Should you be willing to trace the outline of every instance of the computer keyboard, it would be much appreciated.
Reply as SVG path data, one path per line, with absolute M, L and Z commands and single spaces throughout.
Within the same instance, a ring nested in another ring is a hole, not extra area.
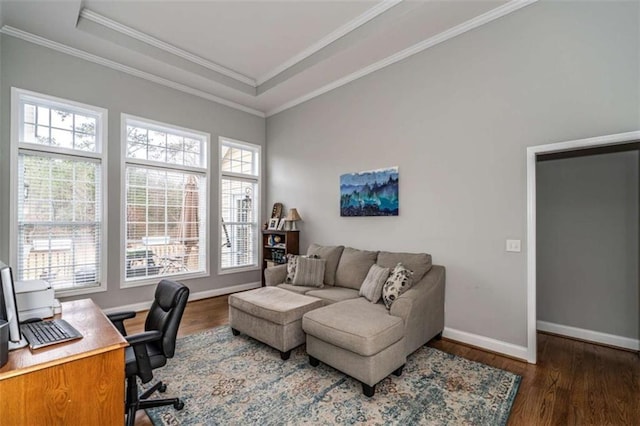
M 36 349 L 55 344 L 77 339 L 82 338 L 82 334 L 78 331 L 66 321 L 61 319 L 24 323 L 20 325 L 21 332 L 29 343 L 30 349 Z

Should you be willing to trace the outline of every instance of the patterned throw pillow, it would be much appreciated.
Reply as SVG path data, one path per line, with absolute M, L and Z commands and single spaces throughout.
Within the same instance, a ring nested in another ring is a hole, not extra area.
M 386 281 L 383 287 L 382 295 L 383 301 L 387 309 L 390 309 L 392 304 L 398 297 L 409 289 L 413 283 L 412 277 L 414 272 L 404 267 L 400 262 L 395 267 Z
M 389 268 L 384 268 L 375 264 L 371 266 L 371 267 L 359 291 L 359 295 L 364 297 L 372 303 L 376 303 L 380 300 L 382 293 L 382 288 L 389 276 L 390 270 Z
M 287 275 L 285 281 L 285 283 L 291 284 L 293 281 L 297 267 L 298 259 L 299 255 L 293 255 L 289 254 L 291 255 L 287 255 Z

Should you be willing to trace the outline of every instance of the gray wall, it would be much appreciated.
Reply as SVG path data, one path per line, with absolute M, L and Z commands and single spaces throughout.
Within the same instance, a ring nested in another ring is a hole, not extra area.
M 537 169 L 537 259 L 538 320 L 631 338 L 637 339 L 639 322 L 638 289 L 638 194 L 639 190 L 638 151 L 624 152 L 538 162 Z
M 120 255 L 120 202 L 121 198 L 120 165 L 120 113 L 126 113 L 209 133 L 211 137 L 211 208 L 209 212 L 210 228 L 211 277 L 183 281 L 195 292 L 260 281 L 260 271 L 217 276 L 217 249 L 219 238 L 217 226 L 218 177 L 217 154 L 218 136 L 224 136 L 261 145 L 265 145 L 265 120 L 261 118 L 131 76 L 123 73 L 3 35 L 1 42 L 2 63 L 0 157 L 0 226 L 0 255 L 3 260 L 7 258 L 9 247 L 9 207 L 6 202 L 9 198 L 9 163 L 8 154 L 10 114 L 10 91 L 12 86 L 106 108 L 109 114 L 108 133 L 108 157 L 109 177 L 108 200 L 109 211 L 108 218 L 109 235 L 108 244 L 108 292 L 90 295 L 101 307 L 105 308 L 152 300 L 154 286 L 128 289 L 120 289 L 118 260 Z
M 268 205 L 277 200 L 298 209 L 304 220 L 300 225 L 302 250 L 312 242 L 350 245 L 358 248 L 430 252 L 435 262 L 447 266 L 446 327 L 526 347 L 526 147 L 640 129 L 639 52 L 638 2 L 539 2 L 305 103 L 267 119 L 268 161 Z M 343 218 L 339 216 L 339 174 L 399 165 L 400 181 L 400 213 L 399 217 Z M 506 238 L 522 239 L 523 253 L 505 253 Z

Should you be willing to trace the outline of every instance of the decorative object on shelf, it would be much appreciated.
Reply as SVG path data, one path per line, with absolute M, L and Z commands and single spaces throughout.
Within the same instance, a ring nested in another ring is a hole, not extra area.
M 275 203 L 274 204 L 272 210 L 271 218 L 275 218 L 279 219 L 282 217 L 283 205 L 282 203 L 277 202 Z
M 296 208 L 291 208 L 285 218 L 286 221 L 291 223 L 288 227 L 288 229 L 292 231 L 296 231 L 297 230 L 296 226 L 296 222 L 302 220 Z
M 276 230 L 278 226 L 279 220 L 278 218 L 271 218 L 269 221 L 267 230 Z
M 398 216 L 399 209 L 398 190 L 398 167 L 390 167 L 388 168 L 340 175 L 340 216 Z
M 283 218 L 282 220 L 281 218 L 278 224 L 277 230 L 283 230 L 285 225 L 286 219 Z

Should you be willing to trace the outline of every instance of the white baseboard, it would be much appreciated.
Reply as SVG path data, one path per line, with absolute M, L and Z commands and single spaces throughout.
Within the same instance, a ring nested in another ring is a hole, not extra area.
M 189 294 L 189 301 L 193 301 L 202 299 L 209 298 L 251 289 L 257 288 L 261 286 L 261 282 L 253 282 L 244 284 L 221 288 L 208 290 Z M 131 311 L 138 312 L 147 310 L 152 306 L 152 301 L 143 302 L 105 309 L 102 311 L 107 314 L 116 312 L 127 311 Z
M 537 328 L 538 330 L 587 341 L 638 351 L 640 348 L 640 340 L 589 330 L 543 321 L 537 321 Z
M 528 361 L 528 351 L 527 347 L 516 345 L 487 337 L 474 334 L 446 327 L 443 329 L 443 337 L 452 340 L 470 345 L 523 360 L 524 361 Z

